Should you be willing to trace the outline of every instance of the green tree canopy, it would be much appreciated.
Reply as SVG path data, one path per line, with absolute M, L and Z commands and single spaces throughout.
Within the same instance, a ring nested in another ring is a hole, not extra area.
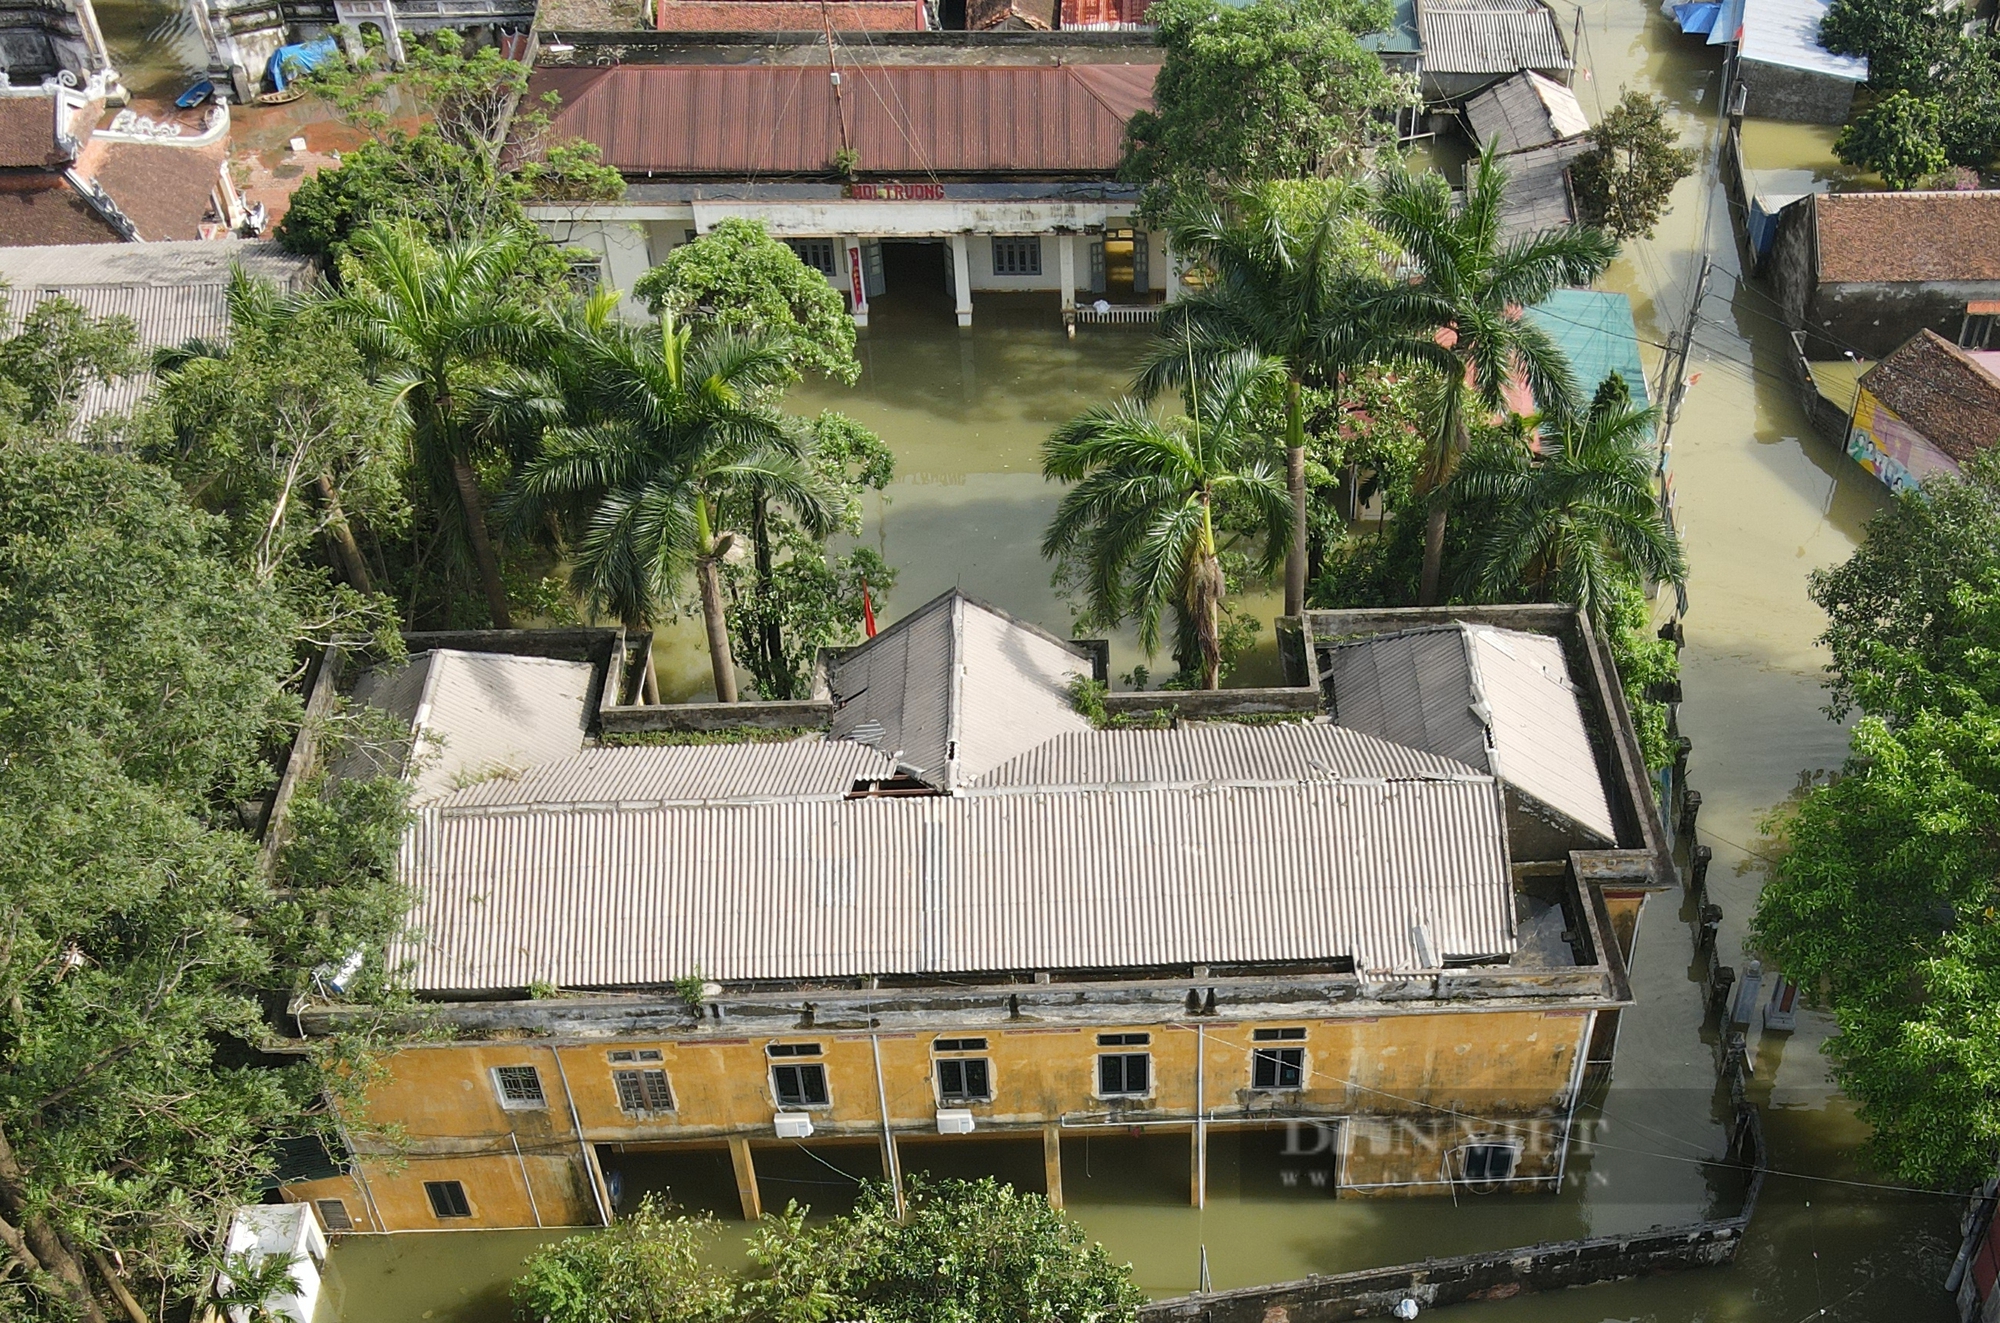
M 385 984 L 384 945 L 400 930 L 408 902 L 391 873 L 402 820 L 402 786 L 391 781 L 308 788 L 275 878 L 264 875 L 245 823 L 272 784 L 268 756 L 300 719 L 289 688 L 297 649 L 313 639 L 277 584 L 259 581 L 226 553 L 216 521 L 190 509 L 167 475 L 132 458 L 31 439 L 0 443 L 0 748 L 0 892 L 10 919 L 0 954 L 0 1236 L 19 1268 L 0 1280 L 0 1313 L 101 1321 L 118 1292 L 184 1310 L 202 1293 L 219 1223 L 232 1205 L 255 1201 L 277 1137 L 324 1132 L 323 1090 L 339 1083 L 351 1044 L 281 1045 L 264 1020 L 264 1004 L 303 989 L 313 967 L 364 954 L 356 997 Z
M 865 1186 L 854 1212 L 811 1225 L 798 1205 L 765 1217 L 751 1240 L 749 1269 L 733 1275 L 703 1265 L 703 1252 L 720 1233 L 710 1219 L 670 1216 L 651 1202 L 610 1229 L 565 1240 L 535 1253 L 511 1292 L 522 1323 L 830 1323 L 834 1320 L 907 1323 L 1134 1323 L 1142 1297 L 1128 1267 L 1116 1265 L 1076 1224 L 1042 1198 L 994 1181 L 935 1181 L 914 1174 L 906 1180 L 906 1209 L 901 1215 L 886 1186 Z
M 29 434 L 50 436 L 66 432 L 74 423 L 76 407 L 91 384 L 106 384 L 141 367 L 134 324 L 125 317 L 95 318 L 74 302 L 61 298 L 44 298 L 29 309 L 17 333 L 0 339 L 0 438 Z M 0 282 L 0 316 L 7 314 L 8 292 Z
M 1358 38 L 1387 28 L 1393 15 L 1387 0 L 1254 0 L 1239 6 L 1216 0 L 1160 0 L 1147 12 L 1166 54 L 1154 87 L 1155 109 L 1137 113 L 1128 123 L 1121 177 L 1144 186 L 1143 213 L 1156 221 L 1229 188 L 1263 180 L 1320 176 L 1352 170 L 1372 148 L 1394 144 L 1393 114 L 1415 101 L 1409 80 L 1390 74 Z
M 845 384 L 853 384 L 861 371 L 855 355 L 855 329 L 842 297 L 819 272 L 805 265 L 789 245 L 770 236 L 761 222 L 735 218 L 722 221 L 693 242 L 675 249 L 636 283 L 632 291 L 656 316 L 670 312 L 689 326 L 711 325 L 725 331 L 764 335 L 785 341 L 788 356 L 798 368 L 814 370 Z
M 1666 123 L 1667 104 L 1663 99 L 1629 88 L 1588 134 L 1593 146 L 1571 163 L 1570 174 L 1584 218 L 1619 240 L 1650 236 L 1667 209 L 1675 185 L 1693 173 L 1697 151 L 1679 145 L 1679 133 Z
M 1111 625 L 1132 617 L 1147 652 L 1157 649 L 1161 619 L 1171 613 L 1184 624 L 1198 654 L 1181 660 L 1205 688 L 1218 688 L 1223 657 L 1223 609 L 1227 588 L 1221 557 L 1226 548 L 1218 506 L 1228 502 L 1256 532 L 1250 543 L 1259 568 L 1267 574 L 1282 562 L 1289 544 L 1293 512 L 1286 486 L 1263 456 L 1270 443 L 1252 429 L 1258 404 L 1283 385 L 1284 365 L 1246 350 L 1216 358 L 1189 383 L 1186 416 L 1160 416 L 1139 400 L 1127 398 L 1086 412 L 1058 428 L 1043 446 L 1044 477 L 1070 484 L 1043 539 L 1042 552 L 1083 585 L 1091 621 Z
M 1949 164 L 1942 140 L 1943 103 L 1938 99 L 1898 90 L 1890 93 L 1859 113 L 1842 129 L 1835 142 L 1835 154 L 1845 162 L 1876 171 L 1892 190 L 1913 189 Z

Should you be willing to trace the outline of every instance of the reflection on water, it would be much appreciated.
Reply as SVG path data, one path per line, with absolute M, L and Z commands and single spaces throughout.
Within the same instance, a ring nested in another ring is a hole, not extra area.
M 207 63 L 206 53 L 187 4 L 163 0 L 98 0 L 94 7 L 114 66 L 134 98 L 154 99 L 178 95 Z
M 1816 771 L 1840 762 L 1846 734 L 1822 715 L 1820 617 L 1804 595 L 1808 572 L 1841 561 L 1884 496 L 1874 482 L 1808 429 L 1786 366 L 1786 341 L 1768 295 L 1743 283 L 1725 201 L 1704 171 L 1682 185 L 1655 241 L 1628 245 L 1604 283 L 1632 294 L 1648 364 L 1684 315 L 1703 251 L 1718 263 L 1697 327 L 1691 370 L 1698 375 L 1676 430 L 1673 468 L 1692 570 L 1683 724 L 1696 743 L 1691 777 L 1703 793 L 1702 836 L 1717 852 L 1709 886 L 1724 910 L 1723 959 L 1740 966 L 1743 932 L 1760 884 L 1759 821 Z M 1680 1221 L 1727 1202 L 1728 1182 L 1704 1161 L 1723 1147 L 1713 1080 L 1713 1029 L 1702 1023 L 1681 896 L 1656 897 L 1641 931 L 1614 1086 L 1578 1119 L 1587 1127 L 1561 1196 L 1309 1200 L 1259 1157 L 1217 1147 L 1215 1193 L 1206 1211 L 1185 1207 L 1186 1141 L 1090 1140 L 1064 1164 L 1074 1214 L 1156 1294 L 1191 1289 L 1204 1245 L 1218 1287 L 1580 1234 L 1612 1234 Z M 1038 476 L 1034 448 L 1052 424 L 1122 388 L 1140 341 L 1134 336 L 1091 334 L 1066 342 L 1046 304 L 982 297 L 974 330 L 963 337 L 929 304 L 900 308 L 885 298 L 861 346 L 866 375 L 854 391 L 815 387 L 799 392 L 799 408 L 839 407 L 879 430 L 899 454 L 898 481 L 869 507 L 866 534 L 902 571 L 889 618 L 954 583 L 1062 632 L 1069 618 L 1033 548 L 1057 496 Z M 1455 1309 L 1463 1323 L 1596 1323 L 1600 1320 L 1941 1320 L 1954 1316 L 1939 1286 L 1956 1244 L 1953 1203 L 1834 1182 L 1879 1180 L 1852 1156 L 1865 1131 L 1831 1087 L 1820 1048 L 1829 1024 L 1807 1011 L 1796 1034 L 1766 1038 L 1755 1055 L 1774 1168 L 1737 1267 Z M 535 1240 L 502 1232 L 347 1242 L 334 1258 L 345 1292 L 343 1323 L 498 1319 L 504 1315 L 491 1285 Z M 1577 89 L 1595 118 L 1625 84 L 1663 94 L 1711 167 L 1720 76 L 1716 50 L 1679 35 L 1650 0 L 1585 0 L 1580 53 L 1594 71 Z M 1745 130 L 1746 163 L 1778 182 L 1840 178 L 1828 128 L 1752 123 Z M 705 687 L 698 631 L 671 631 L 662 656 L 682 695 Z M 1125 639 L 1116 666 L 1129 668 L 1136 653 Z

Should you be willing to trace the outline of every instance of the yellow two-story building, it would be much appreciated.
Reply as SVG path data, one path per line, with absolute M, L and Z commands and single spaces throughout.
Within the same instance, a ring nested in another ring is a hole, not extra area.
M 1190 721 L 1171 729 L 1096 729 L 1073 709 L 1071 677 L 1091 674 L 1093 654 L 953 592 L 829 664 L 826 733 L 781 743 L 604 747 L 591 739 L 607 680 L 601 663 L 436 648 L 363 677 L 356 694 L 410 722 L 417 811 L 401 864 L 418 897 L 408 974 L 440 1033 L 395 1053 L 346 1124 L 342 1175 L 287 1186 L 335 1231 L 594 1225 L 656 1191 L 683 1205 L 751 1217 L 788 1201 L 837 1206 L 861 1179 L 992 1172 L 1060 1201 L 1082 1179 L 1157 1179 L 1166 1145 L 1188 1199 L 1267 1186 L 1311 1197 L 1553 1186 L 1561 1177 L 1578 1096 L 1610 1063 L 1639 903 L 1672 876 L 1609 663 L 1581 617 L 1556 611 L 1509 617 L 1527 629 L 1429 615 L 1308 641 L 1331 716 L 1269 725 Z M 306 1033 L 332 1032 L 347 1014 L 334 997 L 296 1007 Z

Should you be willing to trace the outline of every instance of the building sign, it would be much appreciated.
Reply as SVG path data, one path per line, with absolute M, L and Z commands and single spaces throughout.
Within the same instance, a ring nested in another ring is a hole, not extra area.
M 905 201 L 945 201 L 945 187 L 938 183 L 853 183 L 844 188 L 844 196 L 856 200 Z
M 861 260 L 861 252 L 858 246 L 851 246 L 847 249 L 853 300 L 853 308 L 857 310 L 864 308 L 867 302 L 865 292 Z

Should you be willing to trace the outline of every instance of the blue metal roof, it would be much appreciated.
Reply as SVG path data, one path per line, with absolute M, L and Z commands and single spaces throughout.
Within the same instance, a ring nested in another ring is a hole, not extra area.
M 1569 358 L 1579 388 L 1587 398 L 1599 383 L 1614 371 L 1624 378 L 1635 401 L 1650 403 L 1649 390 L 1641 357 L 1630 298 L 1622 293 L 1575 289 L 1556 290 L 1548 299 L 1528 310 L 1527 315 L 1548 332 Z

